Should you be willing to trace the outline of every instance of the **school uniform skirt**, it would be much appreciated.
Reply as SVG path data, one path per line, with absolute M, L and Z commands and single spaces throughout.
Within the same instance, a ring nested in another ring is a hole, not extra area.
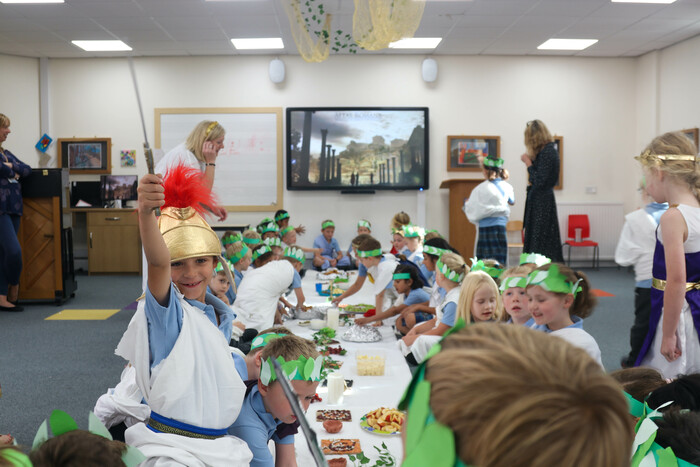
M 476 257 L 481 260 L 494 259 L 505 266 L 507 262 L 507 239 L 505 226 L 500 226 L 483 227 L 478 227 L 478 235 L 476 251 Z

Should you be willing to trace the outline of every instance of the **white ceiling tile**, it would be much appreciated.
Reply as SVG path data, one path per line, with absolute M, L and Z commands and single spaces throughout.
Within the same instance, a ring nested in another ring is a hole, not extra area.
M 166 41 L 174 39 L 169 36 L 163 31 L 157 28 L 150 29 L 128 30 L 129 29 L 121 30 L 112 30 L 111 32 L 115 34 L 118 38 L 133 47 L 132 44 L 137 42 L 158 41 Z
M 665 8 L 665 5 L 653 4 L 612 3 L 608 3 L 599 8 L 594 11 L 589 15 L 592 17 L 621 17 L 641 19 L 660 11 Z
M 696 1 L 691 2 L 687 1 L 678 1 L 669 5 L 656 13 L 655 16 L 661 19 L 683 19 L 691 17 L 697 18 L 700 14 L 700 2 Z
M 195 0 L 138 0 L 138 3 L 147 15 L 158 17 L 189 17 L 210 16 L 210 13 L 203 3 L 203 1 Z
M 593 12 L 609 2 L 609 0 L 542 0 L 531 8 L 527 13 L 528 16 L 576 16 L 580 17 L 589 15 Z
M 210 16 L 214 17 L 231 16 L 266 15 L 275 15 L 276 9 L 273 1 L 236 1 L 223 3 L 217 2 L 206 2 L 206 6 Z M 281 12 L 283 9 L 280 4 L 279 9 Z
M 646 18 L 635 23 L 626 28 L 628 30 L 655 31 L 660 31 L 673 32 L 686 27 L 696 22 L 697 18 L 675 19 L 668 19 Z
M 129 17 L 127 16 L 100 16 L 91 18 L 93 21 L 108 30 L 147 30 L 157 28 L 157 24 L 152 17 L 146 16 Z
M 427 1 L 426 4 L 423 16 L 448 15 L 464 15 L 469 13 L 469 2 L 451 1 Z
M 511 15 L 490 15 L 492 16 L 475 15 L 468 13 L 459 17 L 458 27 L 471 27 L 484 28 L 505 29 L 517 22 L 520 17 Z
M 468 12 L 477 15 L 521 15 L 526 13 L 538 4 L 540 0 L 476 0 L 471 4 L 469 5 Z

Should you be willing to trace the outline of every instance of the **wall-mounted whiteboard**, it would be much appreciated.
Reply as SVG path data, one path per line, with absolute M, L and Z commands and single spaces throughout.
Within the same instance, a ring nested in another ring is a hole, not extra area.
M 282 208 L 283 173 L 282 164 L 282 108 L 155 108 L 155 148 L 160 149 L 165 153 L 185 141 L 192 129 L 202 120 L 216 120 L 226 131 L 224 146 L 217 157 L 214 185 L 213 189 L 221 204 L 231 211 L 274 211 Z

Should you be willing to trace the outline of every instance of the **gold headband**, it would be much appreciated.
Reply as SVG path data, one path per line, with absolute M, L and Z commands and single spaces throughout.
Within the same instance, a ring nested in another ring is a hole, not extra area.
M 214 127 L 218 125 L 218 122 L 216 121 L 212 121 L 214 122 L 210 123 L 205 132 L 205 134 L 207 137 L 210 133 L 214 128 Z
M 659 160 L 666 161 L 690 161 L 697 162 L 697 160 L 696 156 L 688 155 L 656 155 L 656 156 Z
M 684 161 L 693 162 L 697 163 L 697 156 L 693 155 L 687 155 L 665 154 L 652 154 L 650 150 L 646 150 L 645 152 L 636 158 L 637 160 L 648 159 L 656 159 L 660 161 Z

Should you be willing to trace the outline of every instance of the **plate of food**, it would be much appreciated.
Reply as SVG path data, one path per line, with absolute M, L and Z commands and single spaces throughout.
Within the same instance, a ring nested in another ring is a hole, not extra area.
M 358 454 L 362 451 L 359 439 L 321 439 L 321 446 L 325 455 L 337 455 Z
M 342 308 L 343 312 L 355 314 L 363 314 L 371 309 L 375 309 L 375 305 L 367 304 L 357 304 L 353 305 L 347 304 L 342 304 L 338 307 Z
M 364 415 L 360 420 L 360 427 L 364 430 L 375 434 L 384 435 L 399 435 L 401 432 L 401 427 L 405 419 L 405 413 L 396 409 L 381 407 Z

